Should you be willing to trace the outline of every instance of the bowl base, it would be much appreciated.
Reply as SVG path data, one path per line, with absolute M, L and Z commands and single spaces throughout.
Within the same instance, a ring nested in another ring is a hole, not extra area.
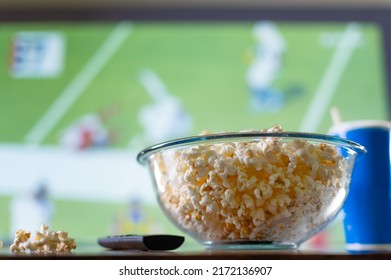
M 299 245 L 295 243 L 286 243 L 270 241 L 248 241 L 235 240 L 231 241 L 206 241 L 202 243 L 206 249 L 211 250 L 293 250 L 298 249 Z

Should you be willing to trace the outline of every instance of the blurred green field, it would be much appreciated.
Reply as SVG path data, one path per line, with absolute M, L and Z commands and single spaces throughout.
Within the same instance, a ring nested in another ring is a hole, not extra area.
M 151 101 L 137 79 L 138 72 L 145 68 L 153 69 L 162 79 L 171 93 L 182 100 L 185 108 L 195 121 L 194 134 L 207 129 L 211 131 L 232 131 L 264 128 L 279 123 L 288 130 L 298 130 L 301 122 L 334 52 L 334 47 L 325 48 L 320 45 L 320 34 L 325 32 L 337 34 L 343 32 L 345 24 L 316 24 L 312 25 L 284 23 L 279 24 L 279 29 L 288 46 L 283 63 L 283 69 L 276 82 L 276 86 L 283 89 L 299 85 L 305 93 L 286 105 L 281 112 L 256 114 L 249 109 L 249 96 L 245 82 L 245 72 L 249 65 L 248 52 L 255 46 L 251 33 L 252 23 L 198 24 L 187 23 L 181 24 L 170 23 L 160 24 L 133 23 L 129 27 L 131 33 L 119 49 L 44 140 L 45 144 L 56 144 L 61 131 L 83 114 L 97 111 L 105 106 L 116 104 L 121 110 L 107 125 L 120 131 L 116 146 L 127 147 L 129 140 L 142 130 L 137 121 L 137 112 L 141 106 Z M 60 77 L 52 79 L 13 79 L 7 72 L 6 66 L 0 68 L 1 89 L 0 94 L 0 142 L 23 142 L 28 132 L 87 62 L 113 29 L 115 24 L 48 24 L 10 25 L 4 24 L 0 30 L 0 40 L 7 43 L 15 31 L 42 30 L 62 32 L 66 38 L 66 60 L 65 71 Z M 328 108 L 332 105 L 338 106 L 345 120 L 362 118 L 387 119 L 385 99 L 384 70 L 380 32 L 376 25 L 366 24 L 359 27 L 364 41 L 355 48 L 337 87 Z M 327 132 L 331 122 L 326 114 L 316 132 Z M 1 43 L 0 53 L 7 54 L 9 46 Z M 1 55 L 0 65 L 7 65 L 7 55 Z
M 58 145 L 60 133 L 79 117 L 87 113 L 96 112 L 107 106 L 115 106 L 119 111 L 106 124 L 109 129 L 114 129 L 118 134 L 113 147 L 127 150 L 132 139 L 142 132 L 142 128 L 137 120 L 140 107 L 152 101 L 137 79 L 138 72 L 145 68 L 152 69 L 158 74 L 170 92 L 181 99 L 186 110 L 194 120 L 193 135 L 205 130 L 215 132 L 266 128 L 280 123 L 286 130 L 298 130 L 319 86 L 335 51 L 333 45 L 326 47 L 321 44 L 321 34 L 328 34 L 333 38 L 338 38 L 346 28 L 345 24 L 320 23 L 314 24 L 280 22 L 278 27 L 288 46 L 283 59 L 283 68 L 274 85 L 282 89 L 299 86 L 303 94 L 287 103 L 279 113 L 255 113 L 250 110 L 250 96 L 245 81 L 245 74 L 250 62 L 251 52 L 255 44 L 251 32 L 254 22 L 198 23 L 143 23 L 135 22 L 128 25 L 129 36 L 73 104 L 43 139 L 42 145 Z M 116 27 L 118 23 L 61 23 L 3 24 L 0 29 L 0 42 L 9 42 L 0 44 L 0 124 L 0 142 L 24 144 L 26 136 L 64 90 L 70 84 Z M 313 132 L 326 133 L 331 124 L 328 112 L 331 106 L 338 106 L 344 120 L 365 119 L 388 119 L 381 33 L 376 25 L 363 23 L 360 27 L 362 39 L 351 55 L 328 104 L 324 104 L 327 114 L 321 116 L 321 121 Z M 63 74 L 56 78 L 44 79 L 16 79 L 11 77 L 7 68 L 10 49 L 10 40 L 16 31 L 59 31 L 66 39 L 66 62 Z M 115 216 L 125 212 L 126 205 L 83 201 L 60 200 L 55 199 L 56 210 L 52 225 L 56 228 L 64 228 L 76 236 L 87 239 L 111 233 L 111 227 Z M 6 236 L 9 231 L 9 197 L 0 196 L 0 236 Z M 171 232 L 176 231 L 156 207 L 145 205 L 143 209 L 146 216 L 153 222 L 161 222 L 164 229 Z
M 10 199 L 9 197 L 1 196 L 0 197 L 0 240 L 5 237 L 9 235 L 8 234 L 10 230 L 9 226 L 10 224 L 10 220 L 9 203 Z

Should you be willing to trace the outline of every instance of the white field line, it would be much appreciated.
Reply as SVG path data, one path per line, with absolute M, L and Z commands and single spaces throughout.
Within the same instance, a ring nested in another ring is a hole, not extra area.
M 139 198 L 144 202 L 153 203 L 155 202 L 152 184 L 147 169 L 139 164 L 136 160 L 137 150 L 109 149 L 100 149 L 81 152 L 77 152 L 58 146 L 34 146 L 26 144 L 8 144 L 0 143 L 0 196 L 4 195 L 17 196 L 32 193 L 38 184 L 44 180 L 48 185 L 50 193 L 53 198 L 62 198 L 98 201 L 127 202 L 133 197 Z
M 103 44 L 69 85 L 60 95 L 54 103 L 27 135 L 25 140 L 33 144 L 38 144 L 45 139 L 48 134 L 69 109 L 107 63 L 124 42 L 131 32 L 131 24 L 127 22 L 121 22 L 116 26 Z
M 310 105 L 300 125 L 299 131 L 308 132 L 315 132 L 319 126 L 323 118 L 331 100 L 335 92 L 336 88 L 355 47 L 359 41 L 359 37 L 361 34 L 358 25 L 354 23 L 347 24 L 347 26 L 338 43 L 334 54 L 332 58 Z

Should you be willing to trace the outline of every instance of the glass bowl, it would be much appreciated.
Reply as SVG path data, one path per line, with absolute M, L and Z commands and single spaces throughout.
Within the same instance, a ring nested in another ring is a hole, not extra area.
M 172 140 L 149 147 L 140 152 L 137 157 L 138 162 L 148 168 L 157 194 L 159 204 L 168 218 L 184 232 L 209 249 L 295 249 L 330 223 L 342 207 L 348 193 L 350 180 L 355 160 L 365 153 L 365 148 L 355 142 L 328 135 L 294 132 L 238 132 L 203 135 Z

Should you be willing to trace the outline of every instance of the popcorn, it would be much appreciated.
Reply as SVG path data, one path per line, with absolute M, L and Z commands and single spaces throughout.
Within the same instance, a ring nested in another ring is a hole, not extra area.
M 207 144 L 200 145 L 186 149 L 165 152 L 154 156 L 154 170 L 164 170 L 158 177 L 161 203 L 169 214 L 177 220 L 179 225 L 190 232 L 197 232 L 201 239 L 219 241 L 243 239 L 279 241 L 300 240 L 304 232 L 313 231 L 329 217 L 321 213 L 328 212 L 330 203 L 349 179 L 344 172 L 347 163 L 334 147 L 324 144 L 314 144 L 304 140 L 297 140 L 285 143 L 275 136 L 260 141 Z M 260 131 L 265 133 L 284 132 L 280 125 Z
M 76 243 L 74 239 L 69 237 L 67 232 L 63 231 L 51 231 L 48 226 L 43 224 L 41 227 L 40 231 L 36 232 L 35 238 L 32 240 L 30 239 L 31 235 L 30 233 L 23 230 L 16 231 L 15 236 L 14 243 L 10 247 L 10 251 L 16 253 L 23 253 L 27 252 L 39 254 L 45 254 L 68 253 L 72 250 L 76 248 Z

